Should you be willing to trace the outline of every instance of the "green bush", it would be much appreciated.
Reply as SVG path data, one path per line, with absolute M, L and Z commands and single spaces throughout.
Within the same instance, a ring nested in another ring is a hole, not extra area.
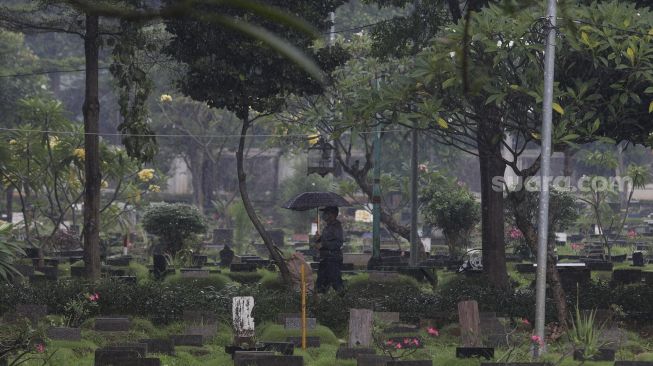
M 195 234 L 203 233 L 207 227 L 204 218 L 197 208 L 186 204 L 177 204 L 160 203 L 153 204 L 145 211 L 142 224 L 144 229 L 150 234 L 159 236 L 162 242 L 165 246 L 167 252 L 174 254 L 181 250 L 191 237 Z
M 217 291 L 222 289 L 231 282 L 230 278 L 222 274 L 209 274 L 208 277 L 202 278 L 186 278 L 179 274 L 174 274 L 166 277 L 164 281 L 166 283 L 177 286 L 191 287 L 199 289 L 208 288 L 212 288 L 212 290 Z
M 252 285 L 260 282 L 263 276 L 263 274 L 259 271 L 254 272 L 231 272 L 225 273 L 229 278 L 234 281 L 243 284 Z
M 283 325 L 267 323 L 258 328 L 259 338 L 266 341 L 274 341 L 285 342 L 287 337 L 297 337 L 301 336 L 301 329 L 285 329 Z M 317 325 L 315 329 L 307 331 L 307 336 L 315 336 L 320 337 L 321 344 L 338 345 L 338 339 L 334 333 L 328 328 L 322 325 Z

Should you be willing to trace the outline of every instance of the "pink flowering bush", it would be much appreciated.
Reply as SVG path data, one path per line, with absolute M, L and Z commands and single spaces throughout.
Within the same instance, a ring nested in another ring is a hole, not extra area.
M 91 315 L 97 310 L 98 304 L 100 297 L 99 293 L 94 293 L 90 294 L 81 294 L 69 301 L 64 308 L 64 314 L 65 318 L 64 325 L 68 327 L 78 327 Z

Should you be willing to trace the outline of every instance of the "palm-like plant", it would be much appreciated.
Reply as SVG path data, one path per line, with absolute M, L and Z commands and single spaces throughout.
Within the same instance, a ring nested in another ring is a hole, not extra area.
M 11 240 L 11 232 L 13 228 L 13 225 L 9 223 L 4 223 L 0 225 L 0 280 L 6 281 L 14 276 L 20 276 L 20 274 L 14 266 L 16 258 L 20 255 L 24 255 L 25 254 L 23 250 L 18 244 Z

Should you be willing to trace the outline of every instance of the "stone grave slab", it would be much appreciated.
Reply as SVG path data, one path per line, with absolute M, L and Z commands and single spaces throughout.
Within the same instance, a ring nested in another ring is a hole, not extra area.
M 85 273 L 85 267 L 73 266 L 71 266 L 70 269 L 71 277 L 83 277 Z
M 320 347 L 321 343 L 320 337 L 314 336 L 307 336 L 306 339 L 306 344 L 308 348 L 316 348 Z M 302 338 L 300 337 L 287 337 L 286 339 L 288 343 L 289 342 L 293 343 L 295 347 L 300 348 L 301 348 L 302 344 Z
M 80 328 L 60 327 L 50 327 L 46 333 L 48 338 L 55 340 L 80 341 L 82 337 Z
M 148 351 L 147 344 L 138 342 L 139 343 L 124 343 L 114 344 L 107 346 L 103 347 L 103 349 L 113 351 L 134 351 L 138 353 L 140 358 L 146 357 Z
M 231 263 L 230 267 L 230 271 L 233 272 L 252 272 L 256 271 L 257 267 L 256 264 L 252 263 Z
M 483 344 L 490 347 L 494 347 L 507 346 L 508 344 L 507 340 L 508 334 L 504 325 L 501 321 L 501 319 L 494 316 L 490 316 L 486 317 L 480 316 L 480 330 Z
M 615 361 L 614 366 L 653 366 L 653 361 Z
M 456 358 L 484 358 L 488 360 L 494 358 L 494 348 L 482 347 L 456 347 Z
M 373 311 L 368 309 L 350 309 L 349 325 L 348 330 L 349 334 L 348 345 L 350 348 L 361 347 L 370 347 L 372 344 L 372 335 Z
M 181 277 L 184 278 L 208 278 L 210 274 L 209 270 L 196 270 L 182 269 L 181 272 Z
M 129 331 L 131 324 L 130 319 L 125 317 L 101 317 L 95 319 L 94 329 L 97 331 L 120 332 Z
M 120 365 L 121 366 L 161 366 L 161 362 L 159 358 L 131 358 L 129 359 L 125 359 L 120 361 L 120 363 L 115 365 L 116 366 Z
M 259 358 L 273 356 L 275 355 L 275 351 L 235 351 L 232 357 L 235 365 L 250 365 L 245 361 Z
M 128 266 L 133 258 L 130 256 L 123 256 L 121 257 L 111 258 L 107 258 L 105 264 L 111 266 Z
M 395 361 L 390 361 L 386 363 L 386 366 L 433 366 L 433 364 L 432 360 L 393 360 Z
M 202 347 L 204 344 L 204 337 L 201 335 L 183 334 L 181 335 L 171 335 L 170 338 L 175 346 L 181 346 Z
M 481 363 L 480 366 L 551 366 L 549 363 L 543 362 L 536 363 L 532 362 L 528 362 L 524 363 L 520 362 L 511 362 L 509 363 Z
M 211 311 L 195 310 L 184 310 L 183 313 L 182 318 L 185 323 L 192 324 L 218 324 L 217 314 Z
M 134 359 L 141 358 L 141 354 L 137 351 L 133 350 L 120 350 L 101 348 L 95 349 L 94 366 L 122 366 L 124 361 L 128 359 Z
M 286 318 L 301 318 L 301 313 L 279 313 L 276 319 L 278 324 L 280 324 L 285 325 L 286 321 Z
M 615 359 L 616 351 L 613 349 L 603 348 L 599 348 L 598 353 L 589 360 L 596 361 L 614 361 Z M 573 359 L 579 361 L 585 360 L 582 349 L 578 350 L 575 350 L 573 354 Z
M 280 353 L 283 355 L 293 355 L 294 353 L 295 344 L 289 341 L 285 342 L 271 342 L 263 341 L 263 351 L 271 351 Z
M 25 318 L 29 319 L 33 323 L 37 323 L 46 316 L 48 312 L 46 305 L 30 304 L 18 304 L 16 307 L 16 314 L 17 318 Z
M 168 339 L 141 339 L 138 343 L 143 343 L 147 345 L 148 352 L 158 354 L 175 355 L 174 344 L 172 340 Z
M 304 366 L 304 361 L 302 356 L 285 356 L 273 355 L 271 356 L 266 356 L 251 358 L 246 358 L 239 362 L 235 362 L 233 366 Z
M 374 316 L 374 320 L 376 320 L 380 321 L 384 323 L 396 323 L 400 322 L 400 313 L 398 312 L 374 312 L 373 315 Z
M 301 327 L 302 323 L 301 318 L 292 318 L 288 317 L 285 321 L 284 328 L 287 329 L 301 329 Z M 315 329 L 317 324 L 317 322 L 316 318 L 307 318 L 306 321 L 306 325 L 307 329 Z
M 336 359 L 356 359 L 360 355 L 367 354 L 375 356 L 376 352 L 374 348 L 353 348 L 342 346 L 337 349 L 336 355 Z
M 361 354 L 356 358 L 357 362 L 357 366 L 386 366 L 387 362 L 393 360 L 387 356 L 375 355 L 365 354 Z
M 389 334 L 396 333 L 414 333 L 419 331 L 419 327 L 415 325 L 409 324 L 394 324 L 389 327 L 384 329 L 383 333 Z

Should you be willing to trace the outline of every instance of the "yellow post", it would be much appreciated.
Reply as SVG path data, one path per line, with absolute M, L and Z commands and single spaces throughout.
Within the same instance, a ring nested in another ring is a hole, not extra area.
M 305 268 L 303 262 L 300 269 L 301 277 L 301 326 L 302 338 L 301 342 L 302 346 L 302 350 L 306 350 L 307 346 L 306 345 L 307 330 L 306 309 L 306 281 Z

